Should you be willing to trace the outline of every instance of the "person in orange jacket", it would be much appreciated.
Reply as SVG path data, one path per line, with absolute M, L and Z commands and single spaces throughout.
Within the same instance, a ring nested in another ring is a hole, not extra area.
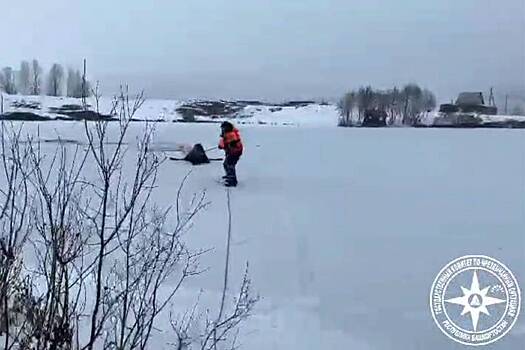
M 237 185 L 236 166 L 243 152 L 243 146 L 239 131 L 229 122 L 226 121 L 221 124 L 221 135 L 218 147 L 224 150 L 225 154 L 225 159 L 223 164 L 226 176 L 222 177 L 225 179 L 225 186 L 230 187 L 234 187 Z

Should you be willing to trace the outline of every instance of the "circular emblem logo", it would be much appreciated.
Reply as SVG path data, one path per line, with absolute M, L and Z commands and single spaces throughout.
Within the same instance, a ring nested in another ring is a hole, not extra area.
M 443 333 L 451 339 L 464 345 L 477 346 L 485 345 L 495 342 L 509 332 L 515 323 L 519 315 L 521 298 L 519 285 L 513 274 L 504 264 L 493 258 L 480 255 L 470 255 L 458 258 L 443 267 L 433 282 L 430 294 L 430 308 L 434 321 Z

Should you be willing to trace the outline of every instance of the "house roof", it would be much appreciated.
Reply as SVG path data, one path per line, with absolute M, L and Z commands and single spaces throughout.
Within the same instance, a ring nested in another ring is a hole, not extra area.
M 482 92 L 463 92 L 458 95 L 456 102 L 457 105 L 484 105 L 484 101 Z

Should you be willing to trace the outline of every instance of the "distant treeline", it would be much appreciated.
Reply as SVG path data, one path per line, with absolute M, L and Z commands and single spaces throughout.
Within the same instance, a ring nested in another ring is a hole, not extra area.
M 19 70 L 15 70 L 11 67 L 5 67 L 0 70 L 0 90 L 12 95 L 16 94 L 29 95 L 65 96 L 78 98 L 89 97 L 91 93 L 91 87 L 89 82 L 83 76 L 78 69 L 68 68 L 67 73 L 63 66 L 57 63 L 53 64 L 46 75 L 38 60 L 34 59 L 30 62 L 26 61 L 22 61 L 20 65 Z
M 436 107 L 436 97 L 430 90 L 422 88 L 416 84 L 411 83 L 406 85 L 400 89 L 396 87 L 392 89 L 386 90 L 373 89 L 371 86 L 363 87 L 346 93 L 339 101 L 338 106 L 341 115 L 340 126 L 349 126 L 361 124 L 368 115 L 383 119 L 386 124 L 391 124 L 400 123 L 410 125 L 414 125 L 419 123 L 423 111 L 430 111 Z

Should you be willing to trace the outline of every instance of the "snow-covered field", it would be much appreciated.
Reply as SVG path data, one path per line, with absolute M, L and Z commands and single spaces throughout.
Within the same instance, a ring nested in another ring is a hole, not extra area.
M 244 262 L 248 259 L 254 286 L 262 298 L 253 317 L 243 328 L 239 338 L 244 349 L 310 349 L 405 349 L 464 349 L 445 337 L 434 324 L 429 310 L 428 297 L 432 281 L 442 266 L 458 256 L 469 254 L 491 255 L 511 267 L 519 282 L 525 286 L 525 133 L 519 130 L 371 129 L 312 127 L 266 128 L 241 125 L 246 151 L 238 166 L 239 187 L 232 190 L 234 283 L 239 282 Z M 186 188 L 186 195 L 205 189 L 212 204 L 196 221 L 187 239 L 194 247 L 215 247 L 214 251 L 204 257 L 203 263 L 212 269 L 186 286 L 181 303 L 191 301 L 201 288 L 212 295 L 220 290 L 227 220 L 224 188 L 215 182 L 223 170 L 220 162 L 194 168 Z M 203 143 L 205 147 L 215 145 L 218 135 L 218 125 L 158 123 L 155 142 L 163 150 L 174 149 L 177 143 Z M 166 162 L 161 168 L 160 185 L 153 199 L 160 205 L 173 205 L 178 185 L 191 166 L 180 162 Z M 45 122 L 25 124 L 29 131 L 39 126 L 41 137 L 78 139 L 83 131 L 83 123 Z M 525 343 L 525 318 L 523 313 L 511 333 L 489 348 L 519 350 Z M 159 349 L 166 346 L 170 335 L 158 334 L 155 342 Z M 130 148 L 143 123 L 134 123 L 129 138 Z
M 277 107 L 270 105 L 249 105 L 239 112 L 239 123 L 243 125 L 297 126 L 311 125 L 333 126 L 337 125 L 339 114 L 334 105 L 311 104 L 303 107 Z M 28 112 L 33 113 L 51 118 L 64 117 L 54 111 L 53 108 L 59 108 L 65 105 L 81 105 L 81 100 L 76 98 L 41 96 L 30 96 L 8 95 L 4 94 L 4 112 Z M 143 120 L 160 120 L 169 122 L 183 118 L 176 110 L 186 101 L 155 99 L 146 99 L 144 104 L 133 118 Z M 111 111 L 113 99 L 109 97 L 100 97 L 99 102 L 99 109 L 101 113 L 107 113 Z M 96 109 L 96 99 L 92 97 L 86 101 L 90 109 Z M 19 107 L 15 103 L 21 103 L 25 105 L 32 104 L 36 105 L 39 109 Z M 213 118 L 197 116 L 196 121 L 209 121 Z M 212 120 L 221 121 L 220 117 Z

